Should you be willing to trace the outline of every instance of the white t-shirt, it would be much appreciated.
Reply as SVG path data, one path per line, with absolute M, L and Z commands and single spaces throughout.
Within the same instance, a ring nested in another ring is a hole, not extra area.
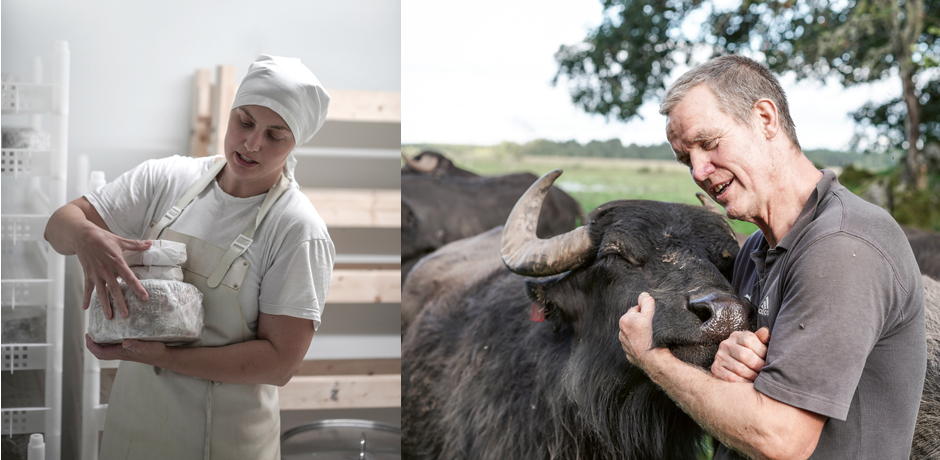
M 257 334 L 259 312 L 275 315 L 285 315 L 313 320 L 315 329 L 319 327 L 321 315 L 331 281 L 335 250 L 325 224 L 305 195 L 292 183 L 289 189 L 278 199 L 255 232 L 252 242 L 243 256 L 251 264 L 238 294 L 245 320 L 252 333 Z M 167 158 L 147 161 L 86 197 L 95 208 L 113 233 L 124 238 L 142 240 L 149 225 L 161 218 L 214 162 L 213 157 L 199 158 L 174 156 Z M 183 211 L 170 228 L 178 232 L 199 238 L 225 249 L 254 222 L 266 194 L 245 198 L 234 197 L 223 191 L 213 180 Z

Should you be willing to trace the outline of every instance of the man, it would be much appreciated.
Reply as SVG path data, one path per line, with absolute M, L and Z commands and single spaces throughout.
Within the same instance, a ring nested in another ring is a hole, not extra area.
M 753 60 L 738 56 L 719 57 L 686 73 L 665 93 L 660 112 L 667 116 L 667 136 L 678 161 L 688 166 L 695 182 L 726 210 L 727 217 L 755 223 L 760 229 L 747 240 L 736 260 L 733 283 L 740 296 L 757 305 L 758 333 L 738 332 L 722 342 L 710 373 L 677 360 L 667 348 L 652 348 L 651 325 L 656 303 L 646 292 L 620 320 L 620 339 L 629 360 L 646 371 L 679 405 L 721 442 L 715 458 L 785 458 L 908 459 L 924 378 L 926 354 L 922 282 L 914 257 L 901 229 L 886 212 L 859 199 L 839 184 L 831 170 L 818 171 L 801 151 L 783 91 L 773 74 Z

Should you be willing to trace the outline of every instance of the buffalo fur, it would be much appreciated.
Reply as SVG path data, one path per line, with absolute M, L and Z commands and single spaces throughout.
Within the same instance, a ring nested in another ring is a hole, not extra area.
M 940 282 L 925 275 L 923 279 L 925 302 L 927 342 L 927 367 L 922 398 L 916 424 L 910 458 L 914 460 L 935 460 L 940 459 Z
M 498 226 L 485 233 L 448 244 L 420 260 L 412 269 L 412 274 L 407 278 L 402 287 L 401 320 L 402 336 L 419 313 L 431 302 L 447 302 L 466 294 L 466 290 L 480 281 L 480 278 L 503 266 L 500 254 L 500 242 L 503 226 Z
M 701 344 L 703 318 L 689 310 L 689 300 L 705 293 L 733 296 L 728 278 L 738 246 L 722 217 L 698 207 L 660 202 L 623 201 L 606 204 L 589 215 L 592 252 L 584 266 L 563 274 L 545 278 L 527 278 L 511 273 L 504 266 L 490 267 L 471 285 L 454 282 L 455 294 L 445 292 L 425 302 L 404 337 L 402 347 L 402 448 L 405 459 L 695 459 L 702 449 L 702 430 L 638 369 L 628 363 L 618 339 L 618 319 L 636 303 L 639 292 L 648 291 L 658 300 L 654 324 L 654 345 L 668 347 L 681 358 L 700 366 L 709 366 L 714 354 L 714 343 Z M 546 311 L 545 322 L 531 321 L 532 303 Z M 747 328 L 746 320 L 733 328 Z
M 940 280 L 940 234 L 918 229 L 901 226 L 905 233 L 911 246 L 921 272 L 924 275 L 930 276 L 935 280 Z

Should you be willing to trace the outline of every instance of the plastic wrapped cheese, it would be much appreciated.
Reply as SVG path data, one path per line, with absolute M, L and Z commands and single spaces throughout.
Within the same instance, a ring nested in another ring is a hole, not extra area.
M 187 343 L 201 340 L 204 322 L 203 295 L 194 285 L 178 281 L 140 279 L 141 283 L 148 293 L 149 297 L 147 301 L 141 301 L 123 280 L 119 282 L 130 313 L 127 318 L 122 318 L 115 309 L 111 320 L 105 319 L 96 290 L 92 295 L 89 310 L 88 333 L 94 342 L 102 344 L 119 343 L 125 339 L 131 339 L 177 343 Z
M 2 127 L 2 148 L 17 148 L 39 150 L 49 149 L 50 143 L 50 133 L 29 128 L 21 127 Z
M 153 240 L 152 245 L 149 249 L 142 251 L 124 251 L 123 256 L 126 262 L 130 266 L 172 266 L 179 265 L 186 261 L 186 247 L 184 243 L 167 240 Z
M 163 266 L 153 265 L 151 266 L 131 266 L 130 269 L 139 280 L 147 279 L 168 280 L 183 281 L 184 276 L 182 270 L 179 266 Z

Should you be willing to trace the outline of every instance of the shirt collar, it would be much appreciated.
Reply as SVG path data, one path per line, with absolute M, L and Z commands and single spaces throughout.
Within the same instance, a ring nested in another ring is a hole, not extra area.
M 835 173 L 827 169 L 820 170 L 823 174 L 822 178 L 818 181 L 814 190 L 811 194 L 797 218 L 784 237 L 777 245 L 777 249 L 788 250 L 799 236 L 807 225 L 815 219 L 817 210 L 823 198 L 834 185 L 838 183 Z

